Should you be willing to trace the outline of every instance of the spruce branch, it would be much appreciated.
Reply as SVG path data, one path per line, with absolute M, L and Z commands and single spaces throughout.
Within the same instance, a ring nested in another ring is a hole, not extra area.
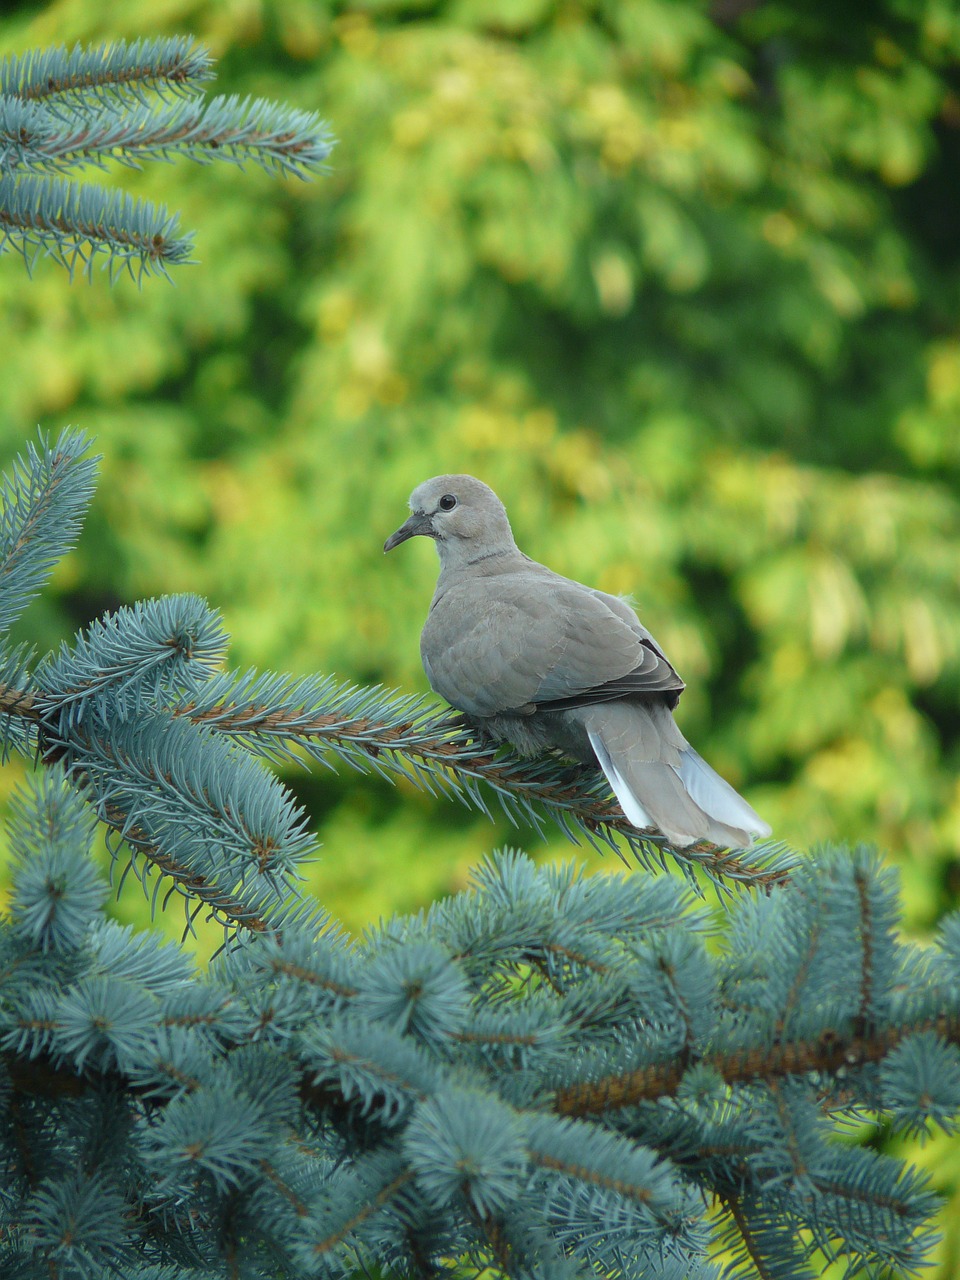
M 166 688 L 177 688 L 180 682 L 210 674 L 223 660 L 228 642 L 220 617 L 198 595 L 180 594 L 135 603 L 103 616 L 77 635 L 72 645 L 64 644 L 40 663 L 33 677 L 42 695 L 48 721 L 56 713 L 63 729 L 93 718 L 103 722 L 110 714 L 127 722 L 155 709 Z
M 53 443 L 41 432 L 0 480 L 0 636 L 4 635 L 47 581 L 54 566 L 74 544 L 93 491 L 97 459 L 85 456 L 91 442 L 83 433 L 69 428 Z M 0 647 L 0 754 L 4 759 L 12 748 L 30 752 L 35 742 L 35 724 L 39 717 L 29 671 L 31 654 L 24 646 Z
M 147 104 L 132 106 L 120 103 L 99 105 L 94 115 L 80 106 L 69 113 L 37 103 L 0 98 L 0 169 L 6 171 L 58 172 L 89 163 L 103 169 L 108 159 L 139 169 L 144 159 L 170 160 L 179 155 L 203 164 L 219 158 L 241 164 L 249 160 L 264 168 L 304 179 L 322 168 L 332 146 L 328 130 L 319 115 L 291 109 L 263 100 L 230 96 L 201 101 L 193 99 L 157 107 Z
M 92 443 L 87 435 L 75 429 L 66 429 L 53 444 L 42 431 L 36 443 L 30 442 L 0 480 L 0 634 L 4 634 L 45 584 L 55 564 L 72 548 L 93 495 L 98 458 L 85 456 Z
M 101 803 L 96 808 L 98 817 L 128 848 L 127 862 L 119 882 L 132 870 L 142 886 L 154 909 L 165 878 L 172 882 L 172 886 L 189 901 L 193 901 L 226 930 L 242 928 L 260 933 L 270 927 L 270 916 L 235 894 L 222 887 L 219 882 L 183 863 L 152 839 L 132 818 L 129 812 L 115 804 Z M 158 873 L 151 894 L 149 882 L 151 869 Z M 107 845 L 118 861 L 122 856 L 121 849 Z M 138 864 L 137 854 L 143 855 L 146 862 Z
M 724 1251 L 733 1253 L 732 1263 L 743 1274 L 752 1274 L 743 1271 L 743 1267 L 750 1267 L 757 1280 L 810 1280 L 805 1261 L 811 1247 L 803 1249 L 797 1240 L 790 1238 L 791 1230 L 771 1220 L 769 1215 L 762 1215 L 753 1198 L 737 1189 L 726 1189 L 716 1197 L 728 1216 L 728 1225 L 721 1238 Z
M 33 651 L 26 645 L 5 648 L 0 644 L 0 762 L 5 762 L 14 751 L 27 755 L 35 754 L 37 740 L 36 731 L 39 715 L 30 685 Z
M 254 753 L 273 760 L 302 762 L 305 756 L 329 766 L 331 757 L 392 780 L 401 776 L 432 793 L 449 795 L 492 817 L 490 791 L 513 824 L 529 824 L 545 835 L 544 817 L 553 818 L 573 844 L 582 838 L 598 848 L 608 847 L 624 860 L 623 844 L 641 866 L 663 868 L 669 856 L 688 874 L 696 867 L 722 888 L 726 882 L 766 888 L 786 882 L 798 860 L 783 846 L 771 841 L 748 850 L 726 851 L 705 843 L 679 850 L 655 832 L 639 833 L 627 820 L 599 772 L 587 776 L 552 757 L 531 761 L 488 745 L 455 718 L 421 698 L 341 684 L 331 678 L 290 679 L 252 673 L 217 675 L 168 702 L 172 716 L 231 739 Z M 62 655 L 68 675 L 59 681 L 54 703 L 59 709 L 81 704 L 108 676 L 78 678 Z M 0 683 L 0 710 L 34 723 L 45 711 L 31 692 Z M 52 762 L 62 750 L 50 744 L 46 758 Z M 139 847 L 149 852 L 153 844 L 145 839 Z M 51 740 L 66 732 L 58 728 Z
M 114 726 L 108 740 L 100 725 L 91 730 L 76 728 L 58 742 L 67 776 L 76 783 L 99 817 L 131 847 L 143 855 L 187 897 L 196 897 L 223 925 L 257 930 L 289 923 L 311 909 L 298 893 L 297 868 L 314 847 L 303 816 L 277 782 L 253 761 L 232 755 L 226 745 L 185 724 L 145 715 L 134 723 Z
M 196 92 L 204 83 L 213 79 L 212 60 L 208 52 L 196 46 L 191 37 L 175 36 L 130 42 L 116 41 L 93 47 L 76 46 L 68 52 L 64 46 L 30 51 L 22 55 L 7 57 L 0 65 L 0 95 L 11 96 L 27 102 L 74 97 L 123 98 L 130 93 L 140 101 L 146 101 L 146 92 L 179 95 Z
M 677 850 L 660 837 L 636 833 L 598 778 L 585 783 L 555 760 L 532 762 L 490 749 L 449 717 L 423 706 L 422 700 L 399 697 L 401 716 L 383 714 L 390 695 L 319 681 L 324 688 L 321 707 L 338 709 L 283 715 L 258 703 L 223 703 L 216 694 L 201 704 L 192 696 L 173 699 L 171 726 L 186 721 L 202 734 L 226 733 L 265 757 L 298 759 L 298 748 L 326 763 L 328 753 L 384 776 L 404 776 L 433 792 L 451 793 L 490 815 L 489 803 L 477 783 L 490 785 L 511 821 L 532 823 L 543 832 L 543 813 L 553 816 L 572 841 L 580 833 L 593 844 L 599 838 L 622 856 L 614 835 L 622 838 L 641 865 L 662 865 L 669 854 L 687 871 L 697 865 L 718 884 L 725 879 L 767 887 L 787 881 L 796 860 L 777 846 L 733 853 L 706 846 Z M 0 707 L 12 721 L 43 722 L 44 757 L 48 763 L 69 757 L 71 773 L 87 786 L 96 777 L 97 814 L 185 890 L 204 887 L 203 900 L 234 918 L 233 898 L 218 891 L 208 869 L 199 875 L 144 830 L 117 771 L 127 770 L 149 792 L 167 785 L 173 774 L 150 763 L 150 754 L 118 755 L 115 741 L 104 755 L 98 736 L 78 732 L 84 710 L 106 691 L 108 702 L 98 704 L 98 721 L 113 710 L 122 723 L 146 705 L 140 681 L 160 661 L 148 639 L 143 668 L 121 665 L 113 672 L 89 637 L 78 640 L 81 659 L 65 647 L 56 662 L 50 660 L 39 673 L 44 695 L 0 684 Z M 275 860 L 279 846 L 275 840 L 235 830 L 264 872 Z M 97 643 L 115 641 L 119 615 L 98 625 Z M 246 912 L 234 922 L 264 927 L 259 912 Z M 112 700 L 128 685 L 134 686 L 130 705 Z M 248 674 L 239 680 L 263 688 L 265 681 Z M 354 711 L 346 715 L 343 702 L 354 703 Z M 214 676 L 209 685 L 235 678 Z M 226 862 L 217 871 L 230 875 Z M 185 736 L 183 750 L 195 740 Z M 195 792 L 209 794 L 204 783 Z
M 816 1072 L 825 1076 L 842 1075 L 842 1071 L 880 1063 L 910 1037 L 931 1033 L 944 1042 L 960 1046 L 960 1016 L 955 1014 L 931 1016 L 857 1035 L 844 1028 L 828 1027 L 815 1039 L 706 1055 L 695 1060 L 657 1064 L 559 1089 L 553 1101 L 558 1114 L 579 1117 L 618 1111 L 675 1095 L 690 1067 L 702 1062 L 730 1086 L 773 1080 Z
M 227 641 L 219 618 L 199 597 L 183 595 L 142 602 L 103 617 L 40 664 L 33 677 L 35 696 L 22 708 L 26 717 L 36 713 L 36 731 L 45 764 L 60 763 L 102 821 L 132 849 L 129 865 L 147 891 L 148 863 L 158 874 L 153 885 L 154 903 L 164 880 L 226 927 L 260 930 L 300 917 L 307 908 L 297 894 L 297 867 L 313 847 L 301 814 L 279 783 L 247 754 L 234 751 L 225 739 L 160 710 L 165 696 L 191 678 L 200 679 L 221 661 Z M 16 703 L 7 689 L 7 706 Z
M 236 94 L 203 99 L 198 90 L 213 76 L 209 54 L 184 37 L 102 45 L 98 48 L 34 52 L 0 61 L 0 253 L 10 248 L 20 252 L 29 271 L 39 254 L 52 257 L 72 274 L 80 265 L 89 277 L 99 256 L 112 275 L 125 267 L 136 280 L 191 260 L 192 237 L 179 234 L 177 217 L 162 208 L 121 193 L 81 185 L 59 176 L 89 165 L 104 168 L 111 161 L 137 169 L 148 159 L 170 160 L 179 155 L 204 164 L 221 159 L 242 166 L 248 161 L 270 172 L 305 179 L 323 171 L 334 141 L 318 114 Z
M 57 777 L 51 772 L 43 771 L 30 798 L 16 794 L 11 805 L 11 847 L 17 895 L 14 910 L 20 932 L 41 952 L 79 947 L 84 940 L 92 917 L 103 903 L 105 886 L 93 863 L 76 859 L 76 847 L 90 847 L 93 815 L 81 807 L 63 805 Z M 38 849 L 42 850 L 42 857 L 34 856 Z
M 25 686 L 27 673 L 17 662 L 17 669 L 22 679 L 0 682 L 0 710 L 11 719 L 25 720 L 28 724 L 34 724 L 40 719 L 40 711 L 35 693 Z
M 645 1067 L 624 1076 L 560 1088 L 552 1095 L 551 1108 L 561 1118 L 586 1119 L 676 1097 L 688 1073 L 698 1066 L 706 1067 L 730 1087 L 770 1083 L 793 1077 L 837 1077 L 837 1093 L 842 1093 L 845 1072 L 882 1063 L 916 1038 L 933 1037 L 935 1042 L 960 1047 L 960 1014 L 947 1014 L 880 1029 L 863 1036 L 846 1036 L 829 1027 L 821 1038 L 766 1049 L 746 1050 L 699 1058 L 695 1062 Z M 5 1060 L 15 1088 L 24 1095 L 77 1096 L 96 1085 L 96 1073 L 78 1078 L 73 1069 L 52 1058 L 39 1065 L 41 1058 L 31 1058 L 29 1067 L 12 1054 Z M 323 1081 L 313 1068 L 301 1077 L 300 1097 L 321 1110 L 349 1112 L 348 1097 L 332 1080 Z M 525 1035 L 501 1033 L 495 1037 L 499 1043 L 542 1047 L 547 1041 L 529 1030 Z M 458 1032 L 454 1038 L 467 1046 L 492 1042 L 493 1032 Z M 351 1054 L 343 1060 L 352 1069 L 360 1065 L 361 1057 Z M 278 937 L 278 930 L 262 929 L 257 936 Z M 383 1095 L 377 1097 L 377 1107 L 383 1107 Z M 371 1060 L 362 1059 L 366 1070 Z
M 349 1239 L 351 1235 L 409 1185 L 413 1178 L 413 1170 L 403 1169 L 377 1190 L 374 1195 L 363 1197 L 360 1206 L 348 1217 L 334 1226 L 328 1222 L 324 1224 L 329 1232 L 318 1239 L 311 1240 L 306 1251 L 309 1261 L 314 1264 Z
M 21 253 L 29 273 L 41 254 L 54 258 L 72 275 L 79 265 L 89 279 L 100 254 L 112 274 L 125 268 L 138 281 L 156 272 L 169 278 L 168 267 L 191 261 L 192 237 L 178 235 L 178 216 L 168 214 L 166 208 L 132 197 L 126 193 L 30 175 L 15 177 L 5 173 L 0 178 L 0 254 L 11 247 Z
M 329 766 L 332 758 L 386 777 L 403 777 L 432 793 L 450 794 L 492 817 L 487 786 L 508 818 L 516 824 L 530 824 L 543 835 L 545 814 L 555 821 L 573 843 L 582 838 L 598 848 L 605 845 L 623 858 L 622 843 L 643 867 L 664 866 L 668 855 L 684 870 L 701 869 L 716 883 L 728 881 L 765 887 L 784 882 L 797 862 L 794 855 L 774 841 L 747 850 L 729 851 L 704 843 L 678 850 L 656 832 L 639 833 L 626 818 L 600 773 L 570 768 L 554 757 L 529 760 L 486 742 L 460 718 L 422 698 L 403 696 L 382 688 L 362 689 L 327 678 L 293 679 L 252 672 L 216 676 L 172 707 L 172 711 L 241 741 L 248 748 L 275 760 L 302 762 L 303 754 Z
M 268 1256 L 277 1275 L 347 1268 L 359 1259 L 427 1273 L 452 1255 L 479 1269 L 499 1260 L 520 1274 L 604 1275 L 628 1259 L 631 1274 L 655 1274 L 664 1256 L 676 1257 L 676 1275 L 712 1276 L 704 1193 L 724 1207 L 720 1227 L 770 1275 L 806 1277 L 814 1248 L 849 1262 L 913 1270 L 923 1260 L 934 1202 L 922 1179 L 892 1159 L 832 1141 L 833 1113 L 821 1100 L 842 1094 L 841 1117 L 852 1107 L 954 1118 L 960 1113 L 959 927 L 950 926 L 923 957 L 873 944 L 858 965 L 837 965 L 835 941 L 856 931 L 864 892 L 875 905 L 869 935 L 881 938 L 896 888 L 863 850 L 852 860 L 827 856 L 767 895 L 734 898 L 722 952 L 695 946 L 707 919 L 690 892 L 663 878 L 588 878 L 511 855 L 491 861 L 471 890 L 423 917 L 393 920 L 358 946 L 304 929 L 254 936 L 223 954 L 200 982 L 175 953 L 96 921 L 97 902 L 79 881 L 62 925 L 53 893 L 42 936 L 20 924 L 36 918 L 44 876 L 18 867 L 13 936 L 0 930 L 0 1038 L 9 1091 L 23 1119 L 16 1144 L 0 1147 L 13 1174 L 10 1197 L 31 1195 L 43 1129 L 55 1115 L 60 1144 L 82 1142 L 106 1097 L 118 1110 L 113 1139 L 86 1174 L 122 1179 L 127 1210 L 104 1215 L 104 1227 L 123 1221 L 116 1242 L 132 1275 L 144 1240 L 167 1237 L 178 1219 L 207 1256 L 242 1247 L 249 1258 Z M 637 1067 L 672 1043 L 676 1076 L 610 1114 L 565 1111 L 563 1075 L 584 1090 L 596 1083 L 597 1053 L 632 1056 Z M 794 1025 L 781 1004 L 795 987 L 789 976 L 756 1015 L 747 951 L 770 963 L 766 940 L 776 937 L 809 977 L 802 999 L 820 1033 L 778 1048 L 776 1028 Z M 67 845 L 45 843 L 45 828 L 90 832 L 76 793 L 48 778 L 34 819 L 25 800 L 19 814 L 41 865 L 70 871 Z M 557 971 L 558 990 L 513 981 L 551 932 L 567 938 L 569 957 L 620 956 L 602 970 L 568 957 Z M 830 1039 L 841 1007 L 856 1021 L 866 971 L 874 975 L 877 1024 L 855 1041 Z M 496 1024 L 515 1043 L 525 1015 L 529 1034 L 522 1061 L 486 1055 L 480 1045 Z M 60 1199 L 47 1212 L 51 1237 L 68 1215 L 75 1164 L 49 1165 Z M 681 1000 L 659 981 L 661 945 L 671 940 Z M 833 988 L 822 988 L 823 950 L 832 958 Z M 901 1055 L 908 1045 L 921 1056 L 925 1078 Z M 225 1242 L 223 1214 L 244 1225 Z M 811 948 L 810 921 L 826 916 Z M 85 912 L 89 927 L 85 947 L 77 931 Z

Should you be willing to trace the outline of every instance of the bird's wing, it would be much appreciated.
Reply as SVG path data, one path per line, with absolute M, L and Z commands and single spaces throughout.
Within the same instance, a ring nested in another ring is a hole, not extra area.
M 600 594 L 529 562 L 516 573 L 464 580 L 437 598 L 421 637 L 421 653 L 432 688 L 466 713 L 481 716 L 530 707 L 559 710 L 641 693 L 679 694 L 684 683 L 633 616 L 633 625 Z

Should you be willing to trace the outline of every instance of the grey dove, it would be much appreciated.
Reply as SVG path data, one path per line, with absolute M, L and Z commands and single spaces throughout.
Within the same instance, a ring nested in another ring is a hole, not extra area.
M 568 579 L 527 557 L 517 547 L 504 505 L 490 488 L 469 474 L 437 476 L 417 486 L 410 498 L 411 517 L 384 542 L 385 553 L 415 535 L 433 538 L 440 558 L 439 580 L 421 636 L 421 658 L 431 688 L 495 740 L 509 743 L 524 756 L 551 749 L 603 770 L 629 821 L 639 828 L 656 828 L 679 848 L 704 839 L 727 848 L 742 848 L 771 830 L 750 805 L 692 749 L 672 717 L 685 684 L 625 600 Z

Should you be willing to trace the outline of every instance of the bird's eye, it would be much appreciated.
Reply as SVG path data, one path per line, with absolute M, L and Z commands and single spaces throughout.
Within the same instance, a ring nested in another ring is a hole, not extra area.
M 457 506 L 458 500 L 453 494 L 444 494 L 439 501 L 439 508 L 444 511 L 450 511 Z

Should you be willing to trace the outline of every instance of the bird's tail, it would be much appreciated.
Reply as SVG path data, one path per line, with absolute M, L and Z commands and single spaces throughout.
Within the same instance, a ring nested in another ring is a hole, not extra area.
M 726 848 L 744 848 L 756 838 L 770 836 L 771 829 L 744 799 L 693 750 L 680 731 L 664 703 L 619 700 L 584 708 L 579 714 L 596 758 L 629 820 L 638 828 L 655 827 L 680 848 L 704 839 Z

